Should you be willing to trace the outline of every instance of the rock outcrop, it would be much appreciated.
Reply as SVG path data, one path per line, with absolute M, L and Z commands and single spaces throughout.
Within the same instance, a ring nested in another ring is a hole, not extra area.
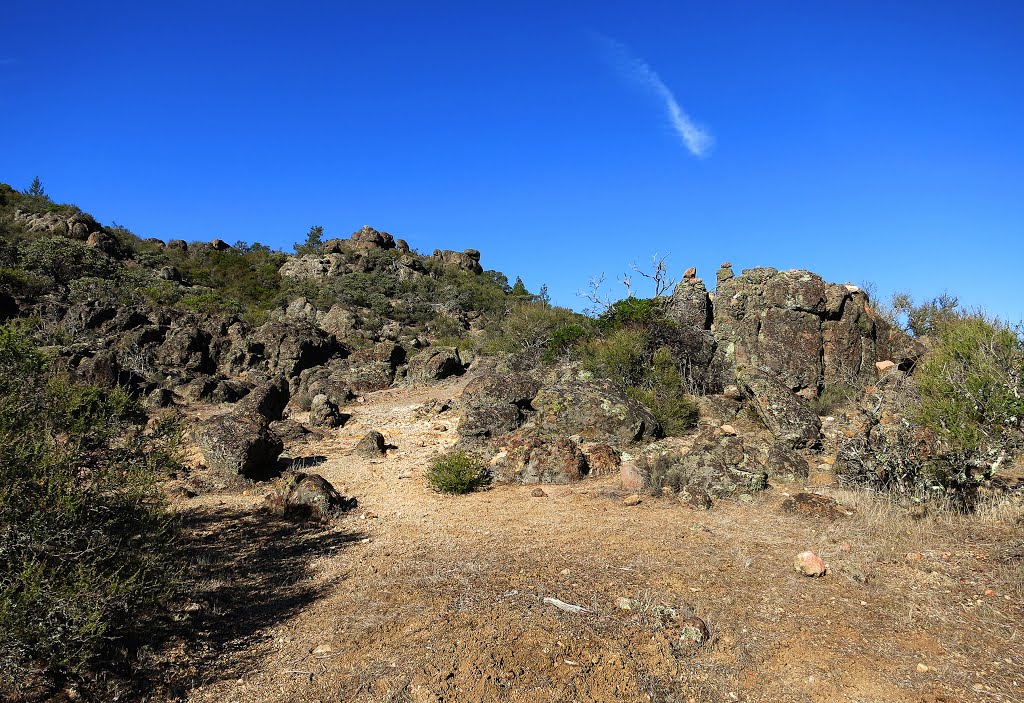
M 560 435 L 577 435 L 585 439 L 608 441 L 614 444 L 638 442 L 658 438 L 662 432 L 658 421 L 644 406 L 625 393 L 621 388 L 606 380 L 594 378 L 591 374 L 575 366 L 570 365 L 555 370 L 546 378 L 543 385 L 531 403 L 536 411 L 534 422 L 539 431 Z
M 433 257 L 440 260 L 444 265 L 451 266 L 478 275 L 483 273 L 483 269 L 479 262 L 481 254 L 478 250 L 472 249 L 467 249 L 462 252 L 447 250 L 434 250 Z
M 69 213 L 54 211 L 35 213 L 18 210 L 14 214 L 15 222 L 29 231 L 62 236 L 83 241 L 87 240 L 91 234 L 101 231 L 101 226 L 89 215 L 83 212 L 73 212 Z

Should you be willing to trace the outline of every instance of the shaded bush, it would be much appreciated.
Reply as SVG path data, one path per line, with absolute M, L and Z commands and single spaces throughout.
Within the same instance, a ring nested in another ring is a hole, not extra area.
M 455 451 L 437 456 L 433 459 L 426 475 L 428 483 L 435 491 L 453 494 L 462 494 L 470 492 L 481 485 L 484 481 L 485 475 L 478 461 L 467 453 Z
M 154 480 L 174 465 L 174 423 L 145 435 L 134 403 L 123 391 L 78 383 L 48 368 L 47 360 L 12 326 L 0 326 L 0 690 L 33 684 L 33 675 L 85 675 L 102 660 L 112 665 L 112 645 L 129 631 L 136 615 L 167 597 L 174 572 L 168 556 L 175 531 Z

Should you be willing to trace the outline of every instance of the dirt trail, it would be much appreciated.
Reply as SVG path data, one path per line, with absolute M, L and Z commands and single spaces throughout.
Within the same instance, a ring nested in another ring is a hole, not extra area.
M 646 498 L 639 506 L 624 506 L 616 477 L 544 488 L 547 497 L 531 497 L 533 487 L 501 486 L 462 497 L 431 492 L 422 478 L 429 458 L 456 442 L 455 421 L 450 412 L 418 420 L 415 409 L 430 400 L 456 397 L 465 383 L 456 379 L 431 387 L 382 391 L 346 408 L 352 420 L 322 441 L 290 447 L 294 456 L 360 502 L 359 508 L 327 528 L 293 526 L 256 512 L 261 495 L 208 495 L 181 504 L 193 533 L 202 538 L 192 566 L 200 583 L 195 604 L 196 637 L 177 645 L 179 693 L 190 701 L 446 701 L 921 701 L 1024 701 L 1024 646 L 1018 632 L 1022 609 L 1020 528 L 998 519 L 962 528 L 943 517 L 900 523 L 867 497 L 850 518 L 831 523 L 779 513 L 782 499 L 803 487 L 781 483 L 751 502 L 720 502 L 704 513 L 667 498 Z M 692 612 L 708 622 L 712 640 L 696 650 L 681 645 L 666 606 L 682 616 Z M 356 441 L 370 429 L 380 430 L 394 447 L 383 460 L 365 460 L 349 453 Z M 791 571 L 793 556 L 812 548 L 831 565 L 825 579 L 807 579 Z M 588 609 L 575 615 L 543 603 L 550 596 Z M 619 596 L 636 601 L 629 612 L 615 606 Z M 853 494 L 831 491 L 849 503 Z

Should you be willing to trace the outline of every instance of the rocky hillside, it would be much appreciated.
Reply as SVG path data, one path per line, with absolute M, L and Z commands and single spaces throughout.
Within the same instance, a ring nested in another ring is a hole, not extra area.
M 727 425 L 738 417 L 755 418 L 767 441 L 757 443 L 759 461 L 740 461 L 745 469 L 773 460 L 799 465 L 794 450 L 818 451 L 824 438 L 818 410 L 836 398 L 852 400 L 882 372 L 905 375 L 924 351 L 919 343 L 873 310 L 866 294 L 854 285 L 829 283 L 807 271 L 753 268 L 736 275 L 728 263 L 721 267 L 712 293 L 691 268 L 669 296 L 645 302 L 631 298 L 616 304 L 596 321 L 551 306 L 494 271 L 484 272 L 478 250 L 415 253 L 406 241 L 366 226 L 346 238 L 323 241 L 318 227 L 292 256 L 256 244 L 142 239 L 120 227 L 103 226 L 78 208 L 0 187 L 0 305 L 4 316 L 32 320 L 34 337 L 51 347 L 69 370 L 83 380 L 124 387 L 152 410 L 201 403 L 234 403 L 278 388 L 272 412 L 252 412 L 261 400 L 238 406 L 248 431 L 235 422 L 199 431 L 209 464 L 247 480 L 272 476 L 283 445 L 277 435 L 291 431 L 282 422 L 289 412 L 315 411 L 315 422 L 331 425 L 352 398 L 404 383 L 430 383 L 471 370 L 474 376 L 458 408 L 463 448 L 493 465 L 499 480 L 575 480 L 641 445 L 695 427 L 698 417 Z M 701 451 L 718 452 L 714 441 Z

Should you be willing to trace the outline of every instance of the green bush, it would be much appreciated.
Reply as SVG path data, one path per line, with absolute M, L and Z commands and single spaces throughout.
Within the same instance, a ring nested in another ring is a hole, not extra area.
M 464 452 L 455 451 L 437 456 L 433 459 L 426 475 L 428 483 L 435 491 L 453 494 L 462 494 L 470 492 L 481 485 L 484 479 L 484 474 L 478 461 L 468 454 Z
M 1002 452 L 1010 441 L 1018 439 L 1024 417 L 1024 344 L 1019 331 L 977 313 L 945 318 L 933 330 L 934 344 L 914 370 L 914 377 L 920 397 L 913 419 L 933 432 L 954 451 L 965 456 L 981 454 L 994 457 Z
M 86 277 L 108 278 L 112 272 L 111 260 L 99 250 L 79 241 L 62 237 L 46 237 L 29 242 L 21 251 L 21 267 L 31 272 L 48 277 L 58 284 L 65 284 L 77 278 Z
M 632 386 L 626 390 L 629 394 L 648 408 L 658 420 L 667 435 L 680 435 L 696 427 L 699 419 L 699 410 L 694 400 L 688 395 L 685 380 L 671 351 L 665 347 L 661 347 L 654 353 L 650 365 L 645 368 L 645 375 L 640 385 Z
M 514 353 L 534 349 L 552 350 L 556 332 L 569 326 L 574 325 L 582 329 L 583 316 L 565 308 L 551 306 L 543 302 L 521 301 L 513 304 L 499 324 L 497 331 L 485 346 L 485 351 Z M 557 344 L 564 347 L 557 352 L 564 351 L 565 340 L 564 336 Z
M 140 613 L 168 597 L 174 571 L 169 557 L 175 528 L 154 481 L 175 464 L 174 423 L 145 435 L 135 404 L 123 391 L 78 383 L 48 368 L 47 360 L 12 326 L 0 326 L 0 691 L 31 684 L 33 675 L 85 675 L 102 661 L 112 665 L 116 642 L 131 630 Z

